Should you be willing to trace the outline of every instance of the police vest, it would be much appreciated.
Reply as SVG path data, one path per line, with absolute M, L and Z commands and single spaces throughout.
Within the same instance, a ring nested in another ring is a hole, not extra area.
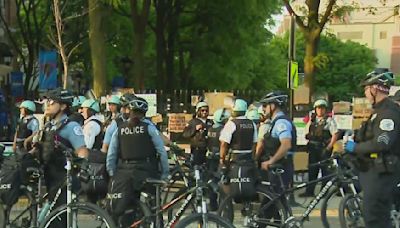
M 325 143 L 332 137 L 329 130 L 325 129 L 327 122 L 327 117 L 325 117 L 320 121 L 318 121 L 316 117 L 315 117 L 311 119 L 311 124 L 309 129 L 308 138 L 311 141 Z
M 33 134 L 32 130 L 28 129 L 28 125 L 32 120 L 36 120 L 36 118 L 34 117 L 31 117 L 27 118 L 23 118 L 19 124 L 18 123 L 17 135 L 17 139 L 25 139 Z
M 94 119 L 89 120 L 92 121 L 93 121 L 97 123 L 100 127 L 100 129 L 101 129 L 99 134 L 97 135 L 96 135 L 94 144 L 93 145 L 92 149 L 95 149 L 100 150 L 102 148 L 102 144 L 104 136 L 104 131 L 102 129 L 102 122 L 100 120 Z
M 69 120 L 72 121 L 76 122 L 81 126 L 83 126 L 84 122 L 84 117 L 79 112 L 75 112 L 71 114 L 68 117 Z
M 253 140 L 254 134 L 255 129 L 254 128 L 253 121 L 248 119 L 232 119 L 232 122 L 235 124 L 236 128 L 235 132 L 233 133 L 232 138 L 230 145 L 230 149 L 235 150 L 252 150 L 253 144 L 254 144 Z
M 264 136 L 264 148 L 265 154 L 262 159 L 263 160 L 267 160 L 276 153 L 279 148 L 281 144 L 279 138 L 276 138 L 272 137 L 272 131 L 275 125 L 276 121 L 280 119 L 284 119 L 290 122 L 292 126 L 291 137 L 291 147 L 288 151 L 295 151 L 296 147 L 297 135 L 296 129 L 289 117 L 285 115 L 277 117 L 271 122 L 271 126 L 269 130 Z
M 59 124 L 56 128 L 57 129 L 52 129 L 52 126 L 50 122 L 49 123 L 45 125 L 42 136 L 40 142 L 40 160 L 45 164 L 47 164 L 52 161 L 56 159 L 64 157 L 63 150 L 63 149 L 56 147 L 57 143 L 60 143 L 69 148 L 73 149 L 73 148 L 70 142 L 66 139 L 60 136 L 59 132 L 71 121 L 67 118 Z
M 208 137 L 207 146 L 208 150 L 214 153 L 219 153 L 220 147 L 220 142 L 219 140 L 220 134 L 223 128 L 222 124 L 221 126 L 215 127 L 215 128 L 213 127 L 208 130 Z
M 138 125 L 134 126 L 130 126 L 130 122 L 122 122 L 118 124 L 118 129 L 119 145 L 120 151 L 119 155 L 122 160 L 129 160 L 138 161 L 150 159 L 151 160 L 156 160 L 156 150 L 148 131 L 149 124 L 142 121 L 140 121 Z

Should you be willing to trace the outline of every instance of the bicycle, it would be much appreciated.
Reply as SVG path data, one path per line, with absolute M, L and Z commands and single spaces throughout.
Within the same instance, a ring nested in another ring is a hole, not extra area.
M 340 169 L 340 165 L 336 172 L 336 173 L 305 183 L 301 184 L 289 189 L 285 189 L 281 176 L 284 171 L 280 165 L 274 165 L 270 167 L 273 175 L 277 175 L 280 181 L 280 186 L 274 186 L 269 182 L 262 181 L 260 185 L 257 188 L 257 196 L 251 201 L 243 202 L 244 207 L 242 213 L 245 217 L 244 222 L 246 226 L 257 227 L 264 227 L 268 226 L 277 227 L 282 227 L 286 225 L 290 227 L 302 227 L 303 223 L 308 219 L 310 214 L 331 188 L 336 183 L 343 177 L 344 173 L 348 172 Z M 291 208 L 289 205 L 287 198 L 293 192 L 306 187 L 308 185 L 324 181 L 329 180 L 319 193 L 308 205 L 303 213 L 299 218 L 295 218 Z M 229 195 L 221 204 L 219 211 L 220 215 L 228 218 L 228 220 L 233 221 L 233 208 L 232 199 Z M 322 162 L 326 162 L 338 159 L 339 157 L 335 156 Z M 278 187 L 280 191 L 274 191 L 272 187 Z
M 66 187 L 67 193 L 67 202 L 53 210 L 50 206 L 50 212 L 40 224 L 39 228 L 55 227 L 59 227 L 61 223 L 66 222 L 67 228 L 74 227 L 106 227 L 111 228 L 116 226 L 110 216 L 101 208 L 94 204 L 86 202 L 79 202 L 77 198 L 73 195 L 72 186 L 73 168 L 77 168 L 80 170 L 84 170 L 82 164 L 85 159 L 81 158 L 75 158 L 73 150 L 59 144 L 57 145 L 63 149 L 66 160 L 66 167 L 65 165 L 66 173 L 65 182 L 59 188 L 51 206 L 54 206 L 63 189 Z M 80 174 L 83 179 L 87 179 L 86 175 Z
M 208 223 L 212 222 L 219 227 L 225 227 L 229 228 L 234 226 L 224 219 L 216 215 L 208 213 L 206 202 L 203 195 L 203 190 L 211 185 L 211 183 L 203 183 L 199 166 L 194 166 L 194 172 L 195 186 L 189 188 L 186 192 L 175 198 L 170 202 L 161 206 L 160 199 L 160 193 L 162 188 L 166 183 L 165 181 L 154 179 L 147 179 L 146 183 L 156 188 L 155 198 L 146 193 L 141 194 L 141 200 L 137 202 L 139 203 L 139 213 L 136 217 L 140 219 L 134 221 L 130 227 L 176 227 L 176 228 L 185 227 L 190 227 L 190 225 L 202 226 L 209 227 Z M 163 224 L 163 213 L 179 203 L 179 202 L 184 201 L 172 218 L 165 222 L 165 226 Z M 196 213 L 191 214 L 182 220 L 179 220 L 189 207 L 193 201 L 195 201 L 196 209 Z M 155 200 L 155 207 L 153 207 L 154 203 Z

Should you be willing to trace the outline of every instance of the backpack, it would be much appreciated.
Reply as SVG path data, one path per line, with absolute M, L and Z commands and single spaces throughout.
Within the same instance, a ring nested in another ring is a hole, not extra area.
M 89 153 L 89 181 L 86 183 L 82 183 L 82 187 L 83 191 L 87 194 L 94 195 L 98 195 L 99 198 L 103 198 L 106 196 L 108 184 L 108 175 L 106 171 L 106 154 L 98 150 L 91 150 Z
M 17 202 L 20 194 L 20 186 L 22 183 L 20 168 L 19 168 L 17 160 L 15 156 L 10 156 L 4 160 L 2 167 L 0 171 L 0 204 L 6 205 L 10 207 Z
M 229 176 L 230 190 L 230 194 L 236 203 L 239 203 L 243 201 L 252 200 L 256 195 L 257 174 L 257 170 L 253 162 L 247 161 L 242 162 L 238 161 L 238 162 L 231 163 L 228 175 Z

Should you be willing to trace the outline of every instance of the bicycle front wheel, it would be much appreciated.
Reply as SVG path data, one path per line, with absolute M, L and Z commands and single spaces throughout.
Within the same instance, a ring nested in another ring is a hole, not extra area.
M 333 187 L 323 199 L 322 202 L 320 214 L 322 223 L 324 228 L 336 227 L 335 226 L 332 221 L 329 221 L 329 218 L 336 218 L 340 215 L 338 215 L 338 211 L 334 210 L 329 210 L 329 208 L 339 208 L 339 206 L 337 202 L 337 200 L 333 200 L 340 191 L 340 188 L 336 187 Z
M 98 228 L 102 227 L 107 228 L 112 228 L 116 227 L 113 221 L 109 215 L 102 209 L 96 205 L 86 202 L 75 202 L 70 205 L 71 213 L 70 227 L 75 227 Z M 62 205 L 51 212 L 44 222 L 40 224 L 40 228 L 55 227 L 67 227 L 67 205 Z
M 339 207 L 339 216 L 340 224 L 342 228 L 352 228 L 365 227 L 365 226 L 362 214 L 362 199 L 360 195 L 346 195 L 341 201 Z
M 217 227 L 224 228 L 232 228 L 234 227 L 232 223 L 231 223 L 225 219 L 217 215 L 208 213 L 204 214 L 196 213 L 197 214 L 192 214 L 179 221 L 175 226 L 175 228 L 180 228 L 193 227 L 200 228 L 204 227 L 209 228 L 213 228 Z

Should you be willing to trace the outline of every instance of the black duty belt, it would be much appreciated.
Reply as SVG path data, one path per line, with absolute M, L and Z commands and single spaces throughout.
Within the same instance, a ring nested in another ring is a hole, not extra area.
M 252 160 L 253 158 L 252 153 L 245 153 L 241 154 L 237 153 L 231 153 L 230 156 L 230 161 L 234 162 L 235 161 L 245 161 Z
M 153 158 L 146 158 L 144 159 L 120 159 L 121 163 L 128 164 L 136 164 L 151 163 L 155 161 L 155 159 Z

